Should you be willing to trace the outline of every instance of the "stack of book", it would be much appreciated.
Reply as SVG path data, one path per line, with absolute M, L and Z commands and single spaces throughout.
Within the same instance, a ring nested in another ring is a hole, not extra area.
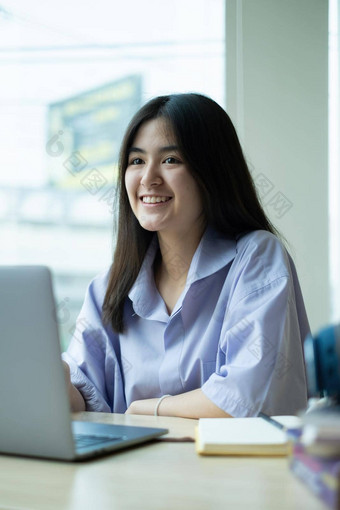
M 201 455 L 283 456 L 288 455 L 290 469 L 296 476 L 304 482 L 313 493 L 333 509 L 340 510 L 340 408 L 330 407 L 330 408 L 309 412 L 300 417 L 292 416 L 276 416 L 270 417 L 260 412 L 259 417 L 251 418 L 206 418 L 200 419 L 196 431 L 196 451 Z
M 270 417 L 262 413 L 258 417 L 248 418 L 200 418 L 196 431 L 196 452 L 201 455 L 232 455 L 255 456 L 288 456 L 290 470 L 308 486 L 311 491 L 333 509 L 340 510 L 340 407 L 332 407 L 306 413 L 300 417 L 292 416 L 274 416 Z
M 323 500 L 329 507 L 340 510 L 340 409 L 335 407 L 307 413 L 302 418 L 302 422 L 301 435 L 293 440 L 289 462 L 290 468 L 294 474 L 302 480 L 316 496 Z

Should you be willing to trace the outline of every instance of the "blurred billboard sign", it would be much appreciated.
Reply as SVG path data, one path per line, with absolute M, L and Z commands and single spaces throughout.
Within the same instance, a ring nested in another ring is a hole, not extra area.
M 142 84 L 141 75 L 132 75 L 55 103 L 49 104 L 48 115 L 48 137 L 46 146 L 48 175 L 50 185 L 56 188 L 80 189 L 83 185 L 82 180 L 87 172 L 97 173 L 107 185 L 112 185 L 115 181 L 120 145 L 126 128 L 133 115 L 141 106 Z

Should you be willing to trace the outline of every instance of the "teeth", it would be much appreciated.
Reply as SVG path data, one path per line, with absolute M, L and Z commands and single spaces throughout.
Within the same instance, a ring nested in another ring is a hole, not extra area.
M 169 200 L 169 198 L 167 197 L 161 197 L 151 196 L 153 197 L 147 196 L 143 196 L 142 199 L 144 203 L 154 203 L 165 202 Z

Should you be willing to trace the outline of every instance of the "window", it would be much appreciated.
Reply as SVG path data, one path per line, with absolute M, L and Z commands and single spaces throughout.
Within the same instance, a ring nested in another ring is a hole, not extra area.
M 339 7 L 340 3 L 339 0 L 330 0 L 329 3 L 329 254 L 330 276 L 331 298 L 331 317 L 332 321 L 340 322 L 340 150 L 339 146 L 340 132 L 340 75 L 339 62 L 340 56 L 339 51 L 340 45 L 339 22 L 340 11 Z
M 117 157 L 122 134 L 129 119 L 142 103 L 154 96 L 165 93 L 194 91 L 208 94 L 223 106 L 225 89 L 224 0 L 174 0 L 167 2 L 160 0 L 113 2 L 109 0 L 94 0 L 82 3 L 63 0 L 53 3 L 36 1 L 14 0 L 7 6 L 0 7 L 1 124 L 2 166 L 0 174 L 0 218 L 2 233 L 1 263 L 15 264 L 28 263 L 49 265 L 53 271 L 56 292 L 57 314 L 64 348 L 70 338 L 89 281 L 99 272 L 109 267 L 112 255 L 112 218 Z

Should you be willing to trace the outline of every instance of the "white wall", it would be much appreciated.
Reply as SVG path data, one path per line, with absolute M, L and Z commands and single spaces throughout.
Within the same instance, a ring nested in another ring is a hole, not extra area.
M 328 1 L 322 0 L 227 0 L 227 109 L 237 128 L 249 163 L 269 217 L 289 242 L 289 249 L 295 261 L 298 271 L 312 330 L 319 328 L 330 320 L 330 302 L 328 256 L 328 174 L 327 107 L 328 81 L 327 77 L 328 43 Z

